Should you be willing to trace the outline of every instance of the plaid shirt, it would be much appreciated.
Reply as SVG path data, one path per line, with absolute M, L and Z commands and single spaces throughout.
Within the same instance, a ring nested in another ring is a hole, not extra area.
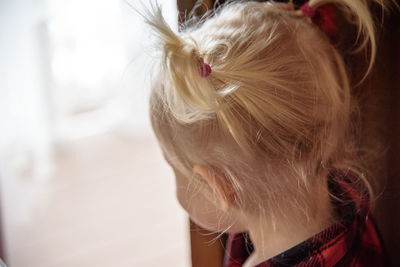
M 256 267 L 264 267 L 287 266 L 307 267 L 315 266 L 328 267 L 332 266 L 347 267 L 354 267 L 369 266 L 373 267 L 388 266 L 384 261 L 381 243 L 373 220 L 370 213 L 370 206 L 368 197 L 362 197 L 355 185 L 356 179 L 349 173 L 345 175 L 337 171 L 330 174 L 329 184 L 330 192 L 346 201 L 340 202 L 331 199 L 337 214 L 342 220 L 305 241 L 270 259 L 257 265 Z M 241 233 L 237 234 L 231 234 L 228 238 L 224 263 L 224 267 L 240 267 L 251 253 L 253 249 L 252 245 L 247 233 Z

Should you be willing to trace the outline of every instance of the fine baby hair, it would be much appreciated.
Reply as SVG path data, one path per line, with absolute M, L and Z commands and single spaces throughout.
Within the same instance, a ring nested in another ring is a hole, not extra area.
M 340 40 L 340 29 L 326 30 L 326 24 L 334 21 L 333 14 L 321 14 L 323 22 L 316 23 L 316 12 L 325 6 L 336 12 L 359 30 L 354 51 L 367 51 L 369 58 L 364 77 L 369 73 L 375 59 L 376 47 L 374 21 L 369 8 L 375 4 L 383 6 L 383 1 L 347 0 L 311 0 L 304 6 L 293 6 L 289 3 L 246 1 L 231 1 L 197 21 L 192 20 L 179 32 L 175 32 L 167 25 L 157 5 L 145 17 L 159 38 L 161 51 L 160 70 L 151 92 L 150 111 L 152 125 L 165 157 L 178 175 L 187 181 L 187 193 L 203 195 L 212 202 L 221 198 L 236 210 L 259 219 L 277 231 L 285 228 L 289 220 L 298 222 L 299 226 L 313 222 L 313 218 L 321 214 L 321 207 L 329 194 L 328 183 L 336 177 L 328 175 L 333 171 L 351 172 L 355 178 L 354 183 L 361 193 L 372 196 L 372 188 L 363 174 L 364 170 L 358 153 L 357 136 L 357 104 L 351 94 L 351 85 L 358 82 L 350 80 L 342 54 L 337 44 Z M 214 187 L 200 179 L 195 166 L 203 166 L 219 186 Z M 327 225 L 339 219 L 331 216 Z M 237 217 L 229 217 L 233 222 Z

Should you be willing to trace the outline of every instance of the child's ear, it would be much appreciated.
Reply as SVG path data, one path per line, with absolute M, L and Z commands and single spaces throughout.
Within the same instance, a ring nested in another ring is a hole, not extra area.
M 216 174 L 205 167 L 197 164 L 193 168 L 193 172 L 199 175 L 210 187 L 217 196 L 219 201 L 220 208 L 224 211 L 226 211 L 232 206 L 234 199 L 234 191 L 231 182 L 224 177 Z

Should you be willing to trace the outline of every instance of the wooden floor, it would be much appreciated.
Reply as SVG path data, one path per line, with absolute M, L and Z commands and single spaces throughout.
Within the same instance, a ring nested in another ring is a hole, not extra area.
M 13 179 L 3 179 L 2 192 L 3 220 L 6 240 L 7 266 L 12 267 L 75 267 L 138 266 L 189 267 L 188 229 L 187 218 L 178 205 L 174 193 L 174 182 L 172 172 L 164 162 L 154 139 L 134 139 L 115 134 L 107 134 L 88 138 L 66 145 L 58 150 L 54 172 L 48 179 L 32 181 L 31 177 L 17 177 Z

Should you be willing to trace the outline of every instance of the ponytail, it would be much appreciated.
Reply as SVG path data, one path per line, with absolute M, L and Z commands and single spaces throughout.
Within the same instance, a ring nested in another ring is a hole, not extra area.
M 217 107 L 215 100 L 217 96 L 214 89 L 208 80 L 212 78 L 209 75 L 211 71 L 209 65 L 204 65 L 204 58 L 206 54 L 200 50 L 195 40 L 188 35 L 183 34 L 179 35 L 172 30 L 167 24 L 162 15 L 160 7 L 156 6 L 150 14 L 146 17 L 146 21 L 155 31 L 161 42 L 163 52 L 161 66 L 161 72 L 164 90 L 160 92 L 171 113 L 181 122 L 188 123 L 209 118 Z M 199 74 L 199 68 L 205 68 L 206 73 Z
M 372 68 L 375 61 L 377 47 L 376 44 L 376 33 L 374 20 L 371 14 L 369 5 L 373 3 L 380 5 L 384 9 L 386 9 L 386 1 L 382 0 L 373 0 L 369 1 L 365 0 L 309 0 L 309 6 L 314 9 L 317 9 L 322 6 L 328 4 L 332 4 L 336 6 L 343 14 L 348 21 L 356 25 L 358 29 L 357 34 L 356 42 L 360 43 L 359 44 L 354 52 L 358 52 L 362 50 L 367 48 L 369 43 L 369 62 L 368 67 L 361 81 L 362 82 L 367 76 L 370 72 Z

